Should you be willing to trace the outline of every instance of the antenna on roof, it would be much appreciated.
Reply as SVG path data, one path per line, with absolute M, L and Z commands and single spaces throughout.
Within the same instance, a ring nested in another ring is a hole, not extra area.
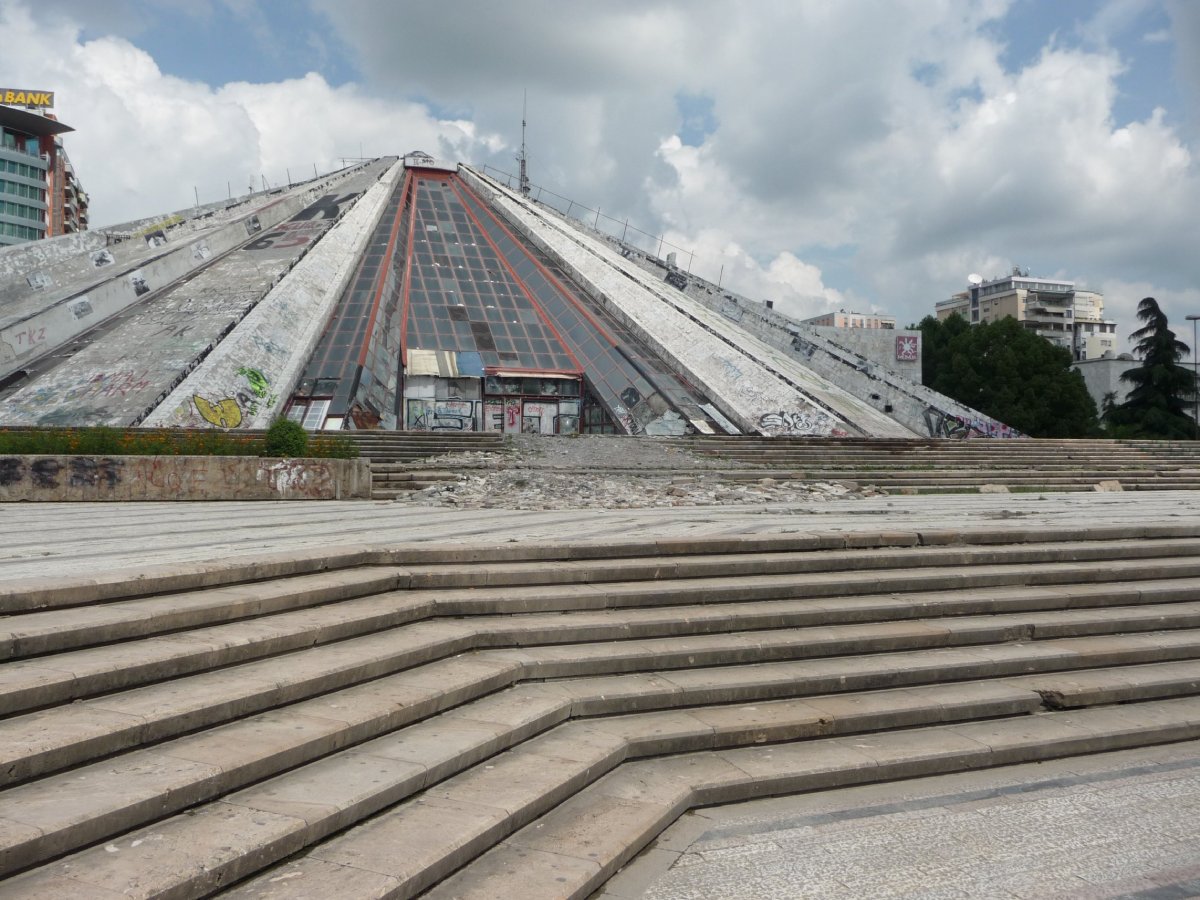
M 523 91 L 523 98 L 522 125 L 522 136 L 521 149 L 517 159 L 519 163 L 519 189 L 521 194 L 526 197 L 530 195 L 531 187 L 527 172 L 527 156 L 525 136 L 526 126 L 527 91 Z

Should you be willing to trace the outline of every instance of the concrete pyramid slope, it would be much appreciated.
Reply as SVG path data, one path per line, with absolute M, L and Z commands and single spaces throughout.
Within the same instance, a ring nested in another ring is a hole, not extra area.
M 988 436 L 1015 436 L 1008 429 L 894 377 L 874 374 L 848 351 L 814 338 L 802 354 L 788 329 L 741 328 L 703 299 L 665 284 L 613 246 L 467 166 L 415 153 L 379 160 L 285 191 L 180 217 L 173 216 L 0 252 L 0 425 L 81 425 L 257 428 L 284 414 L 312 430 L 356 429 L 590 433 L 678 436 L 690 433 L 828 437 L 913 438 L 954 419 Z
M 398 162 L 368 189 L 346 216 L 329 230 L 313 252 L 301 259 L 242 321 L 146 418 L 145 425 L 199 427 L 211 422 L 204 412 L 230 394 L 230 385 L 270 392 L 260 403 L 239 407 L 242 425 L 252 428 L 266 427 L 277 412 L 278 402 L 271 402 L 271 393 L 277 398 L 286 397 L 298 380 L 305 360 L 310 356 L 339 296 L 352 273 L 401 171 Z M 256 373 L 253 387 L 245 373 L 249 369 Z
M 915 433 L 777 350 L 729 323 L 696 302 L 651 279 L 604 243 L 569 227 L 518 194 L 466 168 L 467 177 L 494 194 L 496 207 L 520 228 L 524 235 L 572 272 L 598 298 L 692 380 L 707 385 L 715 405 L 743 431 L 752 432 L 889 437 L 913 437 Z
M 53 366 L 35 376 L 1 401 L 3 424 L 131 425 L 140 423 L 192 369 L 247 315 L 307 250 L 377 180 L 384 166 L 368 165 L 331 185 L 328 181 L 271 200 L 205 238 L 198 238 L 176 249 L 170 243 L 149 249 L 160 252 L 131 272 L 123 265 L 116 275 L 83 287 L 69 286 L 66 297 L 21 318 L 10 328 L 44 338 L 48 349 L 76 337 L 96 321 L 107 319 L 82 348 L 73 345 Z M 19 354 L 8 366 L 25 365 L 26 354 Z M 40 345 L 33 348 L 32 357 L 42 352 Z M 120 322 L 109 318 L 124 311 Z
M 1200 534 L 1193 525 L 1077 529 L 824 533 L 536 544 L 418 545 L 341 553 L 308 552 L 222 566 L 138 572 L 139 578 L 46 578 L 38 589 L 0 584 L 7 663 L 0 696 L 0 895 L 13 898 L 168 897 L 587 897 L 690 807 L 1200 738 Z

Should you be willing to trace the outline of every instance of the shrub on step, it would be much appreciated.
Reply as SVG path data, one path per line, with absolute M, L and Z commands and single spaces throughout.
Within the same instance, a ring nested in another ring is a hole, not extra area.
M 308 434 L 300 424 L 284 418 L 280 418 L 274 421 L 269 427 L 266 434 L 262 455 L 270 457 L 302 457 L 306 455 L 308 447 Z

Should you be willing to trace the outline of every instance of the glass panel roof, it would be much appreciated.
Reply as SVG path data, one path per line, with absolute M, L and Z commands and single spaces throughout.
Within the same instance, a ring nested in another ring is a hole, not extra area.
M 580 366 L 509 266 L 493 249 L 450 181 L 457 176 L 421 171 L 415 175 L 413 241 L 409 279 L 406 347 L 479 353 L 485 366 L 548 371 L 578 371 Z

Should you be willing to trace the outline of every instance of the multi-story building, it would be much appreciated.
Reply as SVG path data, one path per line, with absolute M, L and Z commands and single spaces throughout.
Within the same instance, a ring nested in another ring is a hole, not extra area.
M 848 312 L 844 309 L 836 312 L 831 312 L 818 316 L 800 320 L 802 324 L 830 327 L 847 328 L 895 329 L 897 320 L 893 317 L 872 313 Z
M 1073 281 L 1035 277 L 1014 267 L 1011 274 L 986 281 L 973 275 L 969 288 L 935 304 L 937 318 L 941 321 L 956 313 L 972 324 L 997 321 L 1010 316 L 1041 337 L 1071 352 L 1074 360 L 1096 359 L 1108 352 L 1115 353 L 1117 345 L 1115 321 L 1105 319 L 1103 295 L 1098 292 L 1077 288 Z
M 80 185 L 62 144 L 61 134 L 74 130 L 44 111 L 0 104 L 0 246 L 82 231 L 88 228 L 88 197 Z

